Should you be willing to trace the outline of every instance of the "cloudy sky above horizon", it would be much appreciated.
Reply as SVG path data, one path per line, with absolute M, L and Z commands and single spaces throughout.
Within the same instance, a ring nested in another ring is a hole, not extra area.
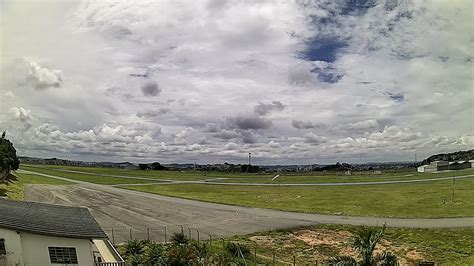
M 473 75 L 474 37 L 474 5 L 472 1 L 435 1 L 373 0 L 335 1 L 323 0 L 279 1 L 170 0 L 150 1 L 45 1 L 0 0 L 1 29 L 0 129 L 5 129 L 21 155 L 88 160 L 220 163 L 224 162 L 245 163 L 249 151 L 257 164 L 291 164 L 413 160 L 416 152 L 419 160 L 434 153 L 474 149 L 474 79 Z

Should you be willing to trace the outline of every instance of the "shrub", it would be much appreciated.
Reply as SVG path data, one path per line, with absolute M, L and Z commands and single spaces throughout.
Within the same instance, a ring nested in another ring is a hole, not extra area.
M 171 243 L 175 245 L 181 245 L 188 244 L 189 242 L 189 240 L 184 233 L 180 232 L 178 233 L 174 233 L 171 237 Z
M 145 246 L 143 241 L 135 239 L 133 239 L 127 241 L 124 246 L 125 250 L 125 257 L 128 258 L 129 256 L 136 255 L 140 255 L 143 253 L 144 249 Z
M 166 250 L 164 246 L 164 245 L 154 242 L 149 242 L 145 248 L 144 257 L 145 262 L 150 265 L 164 265 L 167 257 L 166 254 Z

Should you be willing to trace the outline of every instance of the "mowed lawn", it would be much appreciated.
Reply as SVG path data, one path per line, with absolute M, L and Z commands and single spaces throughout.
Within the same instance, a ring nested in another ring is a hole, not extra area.
M 288 173 L 283 173 L 275 180 L 271 179 L 277 174 L 261 173 L 256 174 L 192 171 L 164 171 L 121 169 L 113 168 L 95 167 L 60 166 L 48 165 L 22 165 L 22 169 L 57 175 L 74 179 L 96 183 L 105 184 L 149 183 L 146 181 L 136 181 L 129 179 L 126 181 L 118 179 L 109 175 L 150 179 L 154 182 L 162 180 L 199 181 L 207 180 L 215 182 L 228 183 L 264 183 L 273 184 L 296 183 L 325 183 L 334 182 L 338 183 L 357 182 L 384 181 L 422 179 L 430 178 L 449 177 L 456 175 L 474 175 L 474 169 L 437 173 L 417 173 L 414 169 L 394 170 L 390 170 L 380 174 L 363 174 L 345 175 L 341 173 L 328 172 Z M 73 171 L 89 173 L 90 175 L 70 172 L 67 171 Z M 90 176 L 95 174 L 101 178 Z
M 60 171 L 57 169 L 52 169 L 41 167 L 22 165 L 20 169 L 45 174 L 66 178 L 74 180 L 83 181 L 93 183 L 106 185 L 123 184 L 151 183 L 156 182 L 160 182 L 160 180 L 155 180 L 150 178 L 136 179 L 120 177 L 116 177 L 97 175 L 85 174 Z
M 158 194 L 204 201 L 244 206 L 310 213 L 339 214 L 358 216 L 400 217 L 424 217 L 428 218 L 441 217 L 457 217 L 474 216 L 474 178 L 456 179 L 455 194 L 455 204 L 451 203 L 453 187 L 451 180 L 408 184 L 373 185 L 355 186 L 309 187 L 279 187 L 210 185 L 196 184 L 130 186 L 124 188 Z
M 474 169 L 433 174 L 429 173 L 416 173 L 411 170 L 393 171 L 377 175 L 365 175 L 346 176 L 333 173 L 318 173 L 314 175 L 302 174 L 295 175 L 289 174 L 283 175 L 275 181 L 271 181 L 272 174 L 253 174 L 225 173 L 192 171 L 184 172 L 177 171 L 129 170 L 112 168 L 22 165 L 21 169 L 68 178 L 75 180 L 107 185 L 121 184 L 123 188 L 158 194 L 219 203 L 252 207 L 266 208 L 299 212 L 364 216 L 397 217 L 453 217 L 474 216 L 474 177 L 465 178 L 456 180 L 455 193 L 455 203 L 451 203 L 453 189 L 452 180 L 411 183 L 376 185 L 350 186 L 301 186 L 297 187 L 275 186 L 252 186 L 197 184 L 148 184 L 160 182 L 162 180 L 202 180 L 218 178 L 228 178 L 217 181 L 222 182 L 265 183 L 271 182 L 284 183 L 360 182 L 375 181 L 419 179 L 430 178 L 473 175 Z M 85 173 L 67 172 L 63 170 L 85 172 Z M 124 176 L 141 178 L 140 179 L 126 178 Z M 132 183 L 135 186 L 125 186 Z M 113 177 L 109 175 L 123 176 Z
M 23 200 L 24 196 L 24 184 L 37 184 L 60 185 L 65 185 L 72 184 L 71 182 L 40 176 L 21 173 L 16 173 L 17 179 L 15 182 L 8 183 L 4 184 L 0 184 L 0 196 L 6 196 L 10 199 Z
M 66 175 L 73 174 L 82 175 L 79 173 L 72 173 L 66 171 L 74 171 L 95 174 L 99 176 L 107 177 L 109 175 L 132 177 L 154 179 L 161 180 L 159 179 L 186 180 L 201 180 L 208 179 L 207 174 L 198 171 L 194 172 L 190 171 L 160 171 L 148 170 L 122 169 L 117 168 L 95 167 L 62 166 L 52 165 L 28 165 L 24 164 L 26 165 L 21 165 L 21 169 L 33 171 L 55 171 L 48 173 L 53 173 Z M 110 178 L 118 178 L 116 177 L 109 177 Z

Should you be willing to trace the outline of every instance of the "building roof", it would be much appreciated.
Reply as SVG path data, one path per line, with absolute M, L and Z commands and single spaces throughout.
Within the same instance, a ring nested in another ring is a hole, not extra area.
M 16 201 L 0 198 L 0 228 L 4 228 L 24 232 L 43 235 L 73 238 L 96 239 L 108 238 L 108 237 L 87 209 L 80 207 L 71 207 L 32 202 Z

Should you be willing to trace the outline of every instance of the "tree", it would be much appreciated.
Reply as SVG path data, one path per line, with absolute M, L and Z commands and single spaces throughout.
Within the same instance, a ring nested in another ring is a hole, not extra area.
M 378 231 L 372 228 L 363 227 L 359 230 L 356 233 L 353 237 L 350 242 L 351 247 L 358 253 L 361 259 L 358 263 L 356 259 L 349 256 L 340 256 L 332 258 L 327 262 L 331 265 L 346 266 L 352 265 L 371 266 L 377 265 L 392 266 L 398 265 L 398 260 L 395 254 L 385 251 L 378 255 L 374 257 L 374 251 L 376 246 L 380 240 L 385 230 L 385 225 Z
M 162 166 L 159 162 L 155 162 L 151 164 L 151 169 L 154 170 L 168 170 L 168 168 L 164 166 Z
M 138 166 L 140 170 L 147 170 L 148 168 L 148 164 L 139 164 Z
M 4 181 L 14 180 L 15 178 L 11 173 L 11 171 L 18 170 L 20 163 L 18 157 L 17 159 L 16 151 L 12 144 L 6 137 L 6 131 L 4 131 L 0 139 L 0 182 L 6 182 Z

